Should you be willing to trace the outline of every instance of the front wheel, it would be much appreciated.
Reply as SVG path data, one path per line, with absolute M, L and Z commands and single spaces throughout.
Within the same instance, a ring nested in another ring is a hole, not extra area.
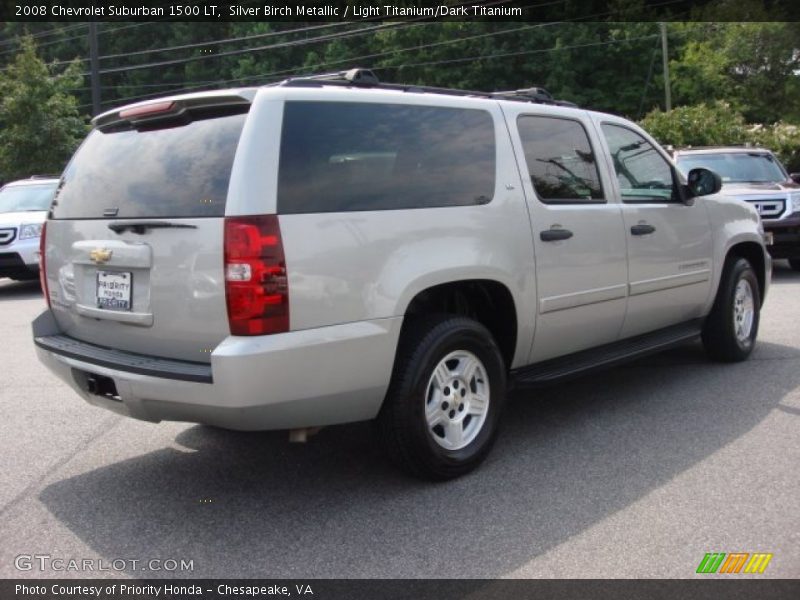
M 506 390 L 505 364 L 491 333 L 484 326 L 468 318 L 443 316 L 410 317 L 404 328 L 390 388 L 378 419 L 381 438 L 389 456 L 399 467 L 413 475 L 425 479 L 444 480 L 460 476 L 473 469 L 485 459 L 494 441 Z
M 760 296 L 758 282 L 753 268 L 745 258 L 732 257 L 727 260 L 713 308 L 706 322 L 702 335 L 702 339 L 707 352 L 714 359 L 726 362 L 736 362 L 745 360 L 753 350 L 758 331 L 760 312 Z

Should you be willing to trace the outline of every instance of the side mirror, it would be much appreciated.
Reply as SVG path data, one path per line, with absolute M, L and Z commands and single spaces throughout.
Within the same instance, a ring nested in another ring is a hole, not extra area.
M 790 179 L 796 183 L 800 184 L 800 173 L 794 172 L 796 173 L 792 173 L 789 175 Z
M 687 176 L 687 187 L 692 196 L 695 197 L 713 194 L 719 192 L 722 186 L 722 181 L 720 176 L 715 172 L 705 168 L 695 168 L 690 170 Z

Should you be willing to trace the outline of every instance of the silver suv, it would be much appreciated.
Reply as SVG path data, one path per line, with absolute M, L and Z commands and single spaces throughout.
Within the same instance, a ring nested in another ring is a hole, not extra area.
M 240 430 L 290 429 L 297 440 L 320 426 L 375 419 L 390 457 L 405 470 L 425 478 L 448 479 L 472 470 L 490 451 L 508 387 L 538 386 L 701 337 L 712 357 L 732 362 L 745 359 L 753 348 L 771 267 L 754 207 L 719 196 L 720 178 L 703 168 L 690 172 L 687 185 L 661 147 L 633 123 L 614 116 L 559 105 L 536 91 L 485 94 L 379 83 L 368 71 L 351 71 L 345 74 L 292 80 L 265 87 L 192 94 L 128 106 L 97 116 L 94 128 L 67 167 L 46 228 L 43 260 L 48 308 L 32 325 L 39 359 L 90 403 L 139 419 L 191 421 Z
M 685 174 L 693 168 L 703 167 L 712 170 L 721 176 L 723 184 L 721 192 L 725 196 L 752 203 L 762 218 L 764 229 L 772 239 L 767 248 L 773 258 L 788 259 L 792 270 L 800 271 L 800 176 L 794 173 L 790 175 L 774 154 L 767 149 L 754 147 L 709 147 L 705 148 L 688 148 L 675 151 L 674 158 L 679 169 Z

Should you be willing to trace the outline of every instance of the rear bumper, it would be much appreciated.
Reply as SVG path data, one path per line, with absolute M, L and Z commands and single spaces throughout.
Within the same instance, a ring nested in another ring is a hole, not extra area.
M 228 337 L 212 353 L 210 366 L 136 355 L 95 346 L 63 336 L 48 310 L 33 322 L 37 354 L 41 362 L 68 384 L 87 402 L 133 418 L 155 422 L 163 420 L 197 422 L 238 430 L 265 430 L 319 426 L 371 419 L 376 416 L 385 395 L 391 374 L 402 318 L 381 319 L 259 337 Z M 115 398 L 90 392 L 89 378 L 97 375 L 113 380 L 117 393 Z
M 800 258 L 800 213 L 794 213 L 783 219 L 774 221 L 766 220 L 762 221 L 765 231 L 773 233 L 773 243 L 767 248 L 773 258 Z

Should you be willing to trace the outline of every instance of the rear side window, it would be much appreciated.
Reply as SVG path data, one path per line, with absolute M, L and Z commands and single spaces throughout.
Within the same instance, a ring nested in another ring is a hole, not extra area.
M 239 114 L 193 121 L 184 125 L 160 129 L 107 132 L 93 130 L 70 162 L 63 176 L 63 185 L 54 202 L 53 219 L 64 219 L 175 217 L 223 217 L 232 164 L 246 115 Z
M 278 211 L 285 214 L 400 209 L 485 204 L 493 198 L 495 185 L 495 133 L 491 114 L 482 110 L 388 104 L 296 101 L 286 103 L 281 140 L 278 191 Z
M 585 130 L 579 122 L 561 118 L 522 115 L 518 119 L 518 128 L 531 181 L 540 199 L 546 203 L 589 203 L 604 202 L 604 198 L 596 158 Z

